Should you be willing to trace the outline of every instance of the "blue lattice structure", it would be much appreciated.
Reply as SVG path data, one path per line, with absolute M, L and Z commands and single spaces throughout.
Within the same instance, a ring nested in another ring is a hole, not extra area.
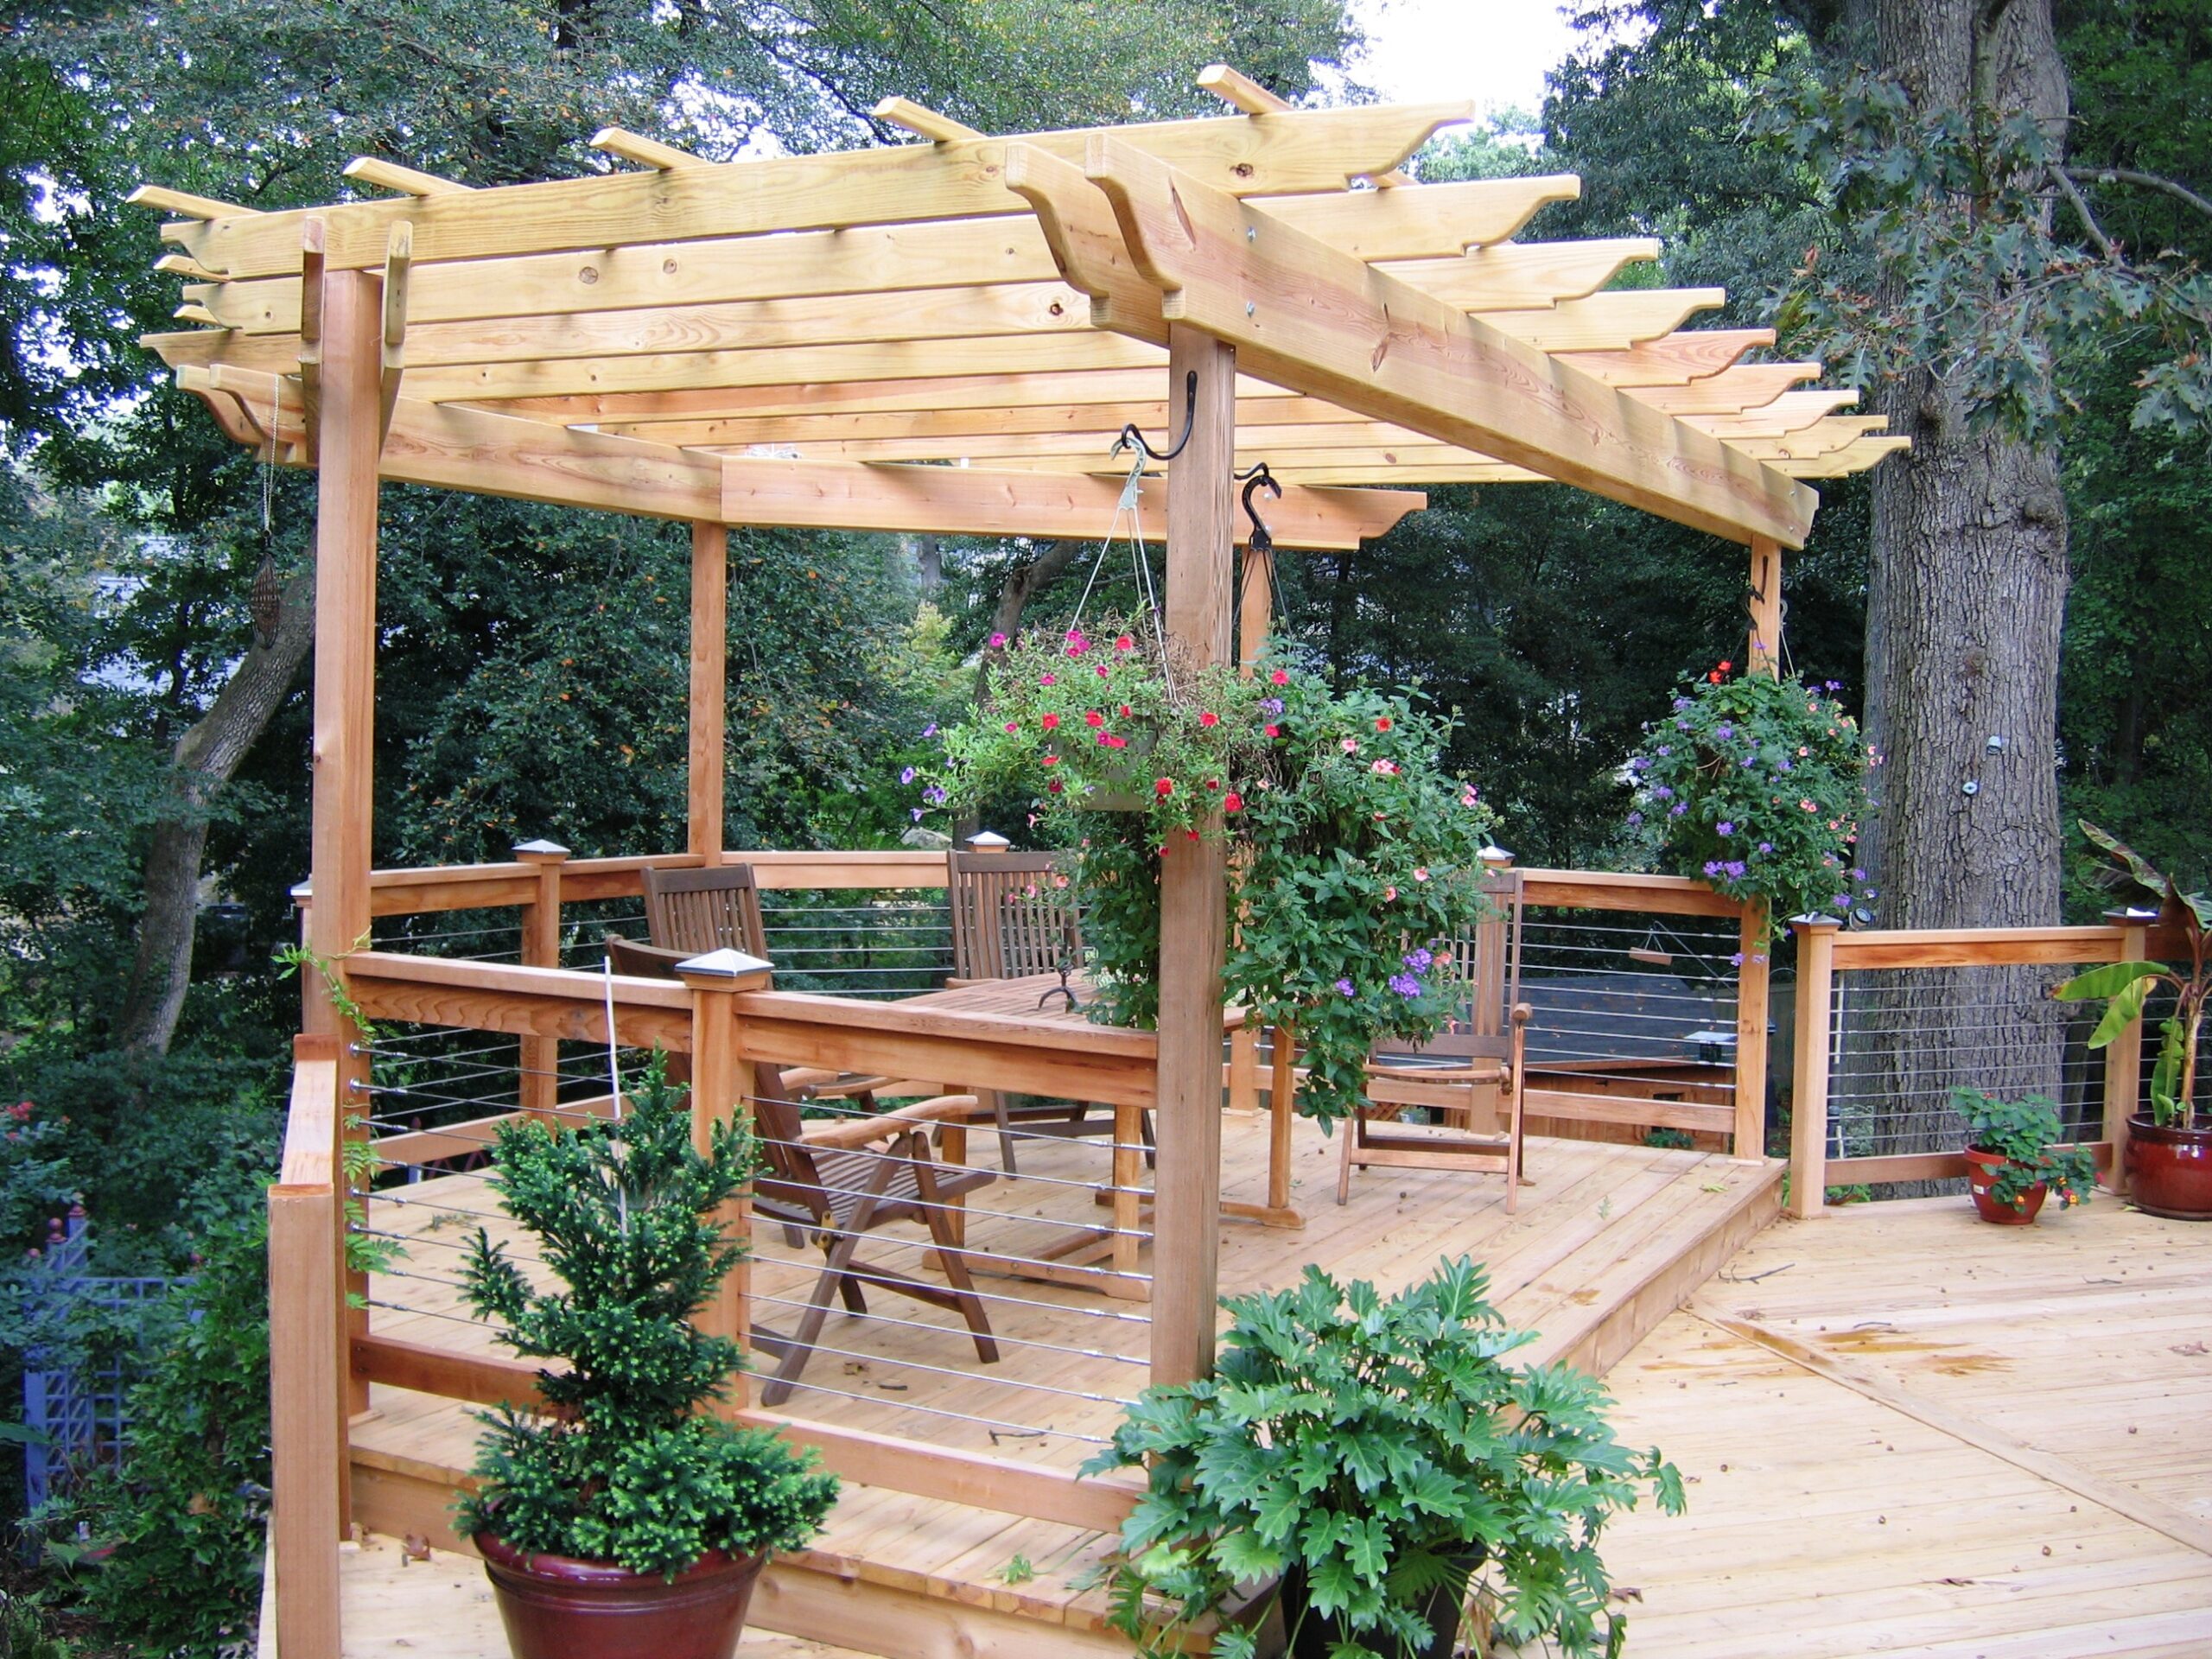
M 118 1467 L 131 1437 L 125 1397 L 140 1369 L 137 1342 L 116 1337 L 140 1326 L 130 1310 L 166 1293 L 173 1281 L 166 1278 L 99 1275 L 87 1273 L 91 1239 L 82 1214 L 57 1223 L 26 1281 L 24 1313 L 35 1338 L 24 1352 L 23 1422 L 40 1438 L 26 1446 L 25 1488 L 28 1510 L 69 1491 L 96 1469 Z

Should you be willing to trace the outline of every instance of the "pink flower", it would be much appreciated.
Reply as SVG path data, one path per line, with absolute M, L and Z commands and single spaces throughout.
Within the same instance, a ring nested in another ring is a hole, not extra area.
M 1105 716 L 1098 711 L 1093 710 L 1085 712 L 1084 718 L 1086 723 L 1095 728 L 1103 727 L 1105 722 Z
M 1004 648 L 1007 642 L 1007 636 L 1002 632 L 994 632 L 989 638 L 988 647 L 994 650 Z
M 1386 733 L 1392 729 L 1392 720 L 1386 715 L 1375 720 L 1375 729 L 1379 733 Z
M 1219 725 L 1219 716 L 1212 711 L 1202 711 L 1199 716 L 1199 723 L 1202 728 L 1211 728 Z
M 1040 717 L 1040 724 L 1045 730 L 1050 731 L 1057 729 L 1060 723 L 1060 716 L 1055 713 L 1046 713 Z
M 1372 774 L 1384 776 L 1395 776 L 1399 774 L 1400 769 L 1396 763 L 1386 759 L 1379 759 L 1372 763 L 1370 769 Z
M 1418 882 L 1427 882 L 1429 879 L 1429 872 L 1426 867 L 1416 867 L 1413 872 L 1414 879 Z
M 1005 724 L 1004 730 L 1009 734 L 1016 734 L 1020 729 L 1017 722 L 1009 721 Z
M 1394 886 L 1389 886 L 1385 887 L 1384 898 L 1387 902 L 1395 901 L 1398 894 L 1398 889 Z
M 1127 652 L 1134 649 L 1134 641 L 1131 636 L 1125 633 L 1117 637 L 1114 642 L 1114 648 L 1118 652 Z
M 1056 677 L 1051 673 L 1047 672 L 1040 676 L 1039 682 L 1040 686 L 1050 686 L 1056 683 Z
M 1280 738 L 1281 734 L 1281 728 L 1278 725 L 1271 723 L 1263 726 L 1263 732 L 1266 736 L 1271 739 Z
M 1464 789 L 1460 797 L 1460 803 L 1463 807 L 1472 808 L 1478 804 L 1478 791 L 1473 785 L 1467 785 Z
M 1816 810 L 1815 804 L 1811 799 L 1801 799 L 1800 805 L 1802 810 L 1811 811 Z
M 1360 746 L 1356 739 L 1347 736 L 1342 740 L 1341 746 L 1343 752 L 1347 754 L 1357 753 Z
M 1289 677 L 1287 671 L 1279 669 L 1270 673 L 1270 683 L 1279 686 L 1288 684 Z
M 1224 795 L 1223 806 L 1225 812 L 1232 813 L 1241 810 L 1243 805 L 1242 795 L 1233 790 Z

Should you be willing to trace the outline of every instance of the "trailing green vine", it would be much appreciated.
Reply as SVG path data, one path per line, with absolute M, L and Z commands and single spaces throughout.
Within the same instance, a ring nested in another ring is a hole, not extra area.
M 358 1194 L 366 1192 L 384 1165 L 376 1153 L 365 1116 L 349 1104 L 341 1117 L 340 1161 L 344 1181 L 345 1262 L 349 1273 L 365 1274 L 388 1270 L 408 1255 L 402 1242 L 367 1232 L 365 1206 Z M 304 945 L 285 945 L 275 952 L 280 979 L 290 978 L 305 968 L 316 972 L 341 1023 L 350 1024 L 364 1044 L 372 1046 L 379 1032 L 359 1006 L 331 962 Z M 347 1292 L 348 1306 L 359 1308 L 366 1305 L 359 1293 Z M 365 938 L 356 948 L 365 948 Z

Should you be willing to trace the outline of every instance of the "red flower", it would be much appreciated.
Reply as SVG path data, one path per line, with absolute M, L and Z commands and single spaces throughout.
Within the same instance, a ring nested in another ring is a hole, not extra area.
M 1263 728 L 1264 734 L 1270 739 L 1281 738 L 1281 729 L 1279 725 L 1269 723 Z
M 1390 730 L 1393 723 L 1390 718 L 1386 716 L 1377 718 L 1375 721 L 1375 729 L 1379 733 L 1385 733 Z
M 1094 728 L 1103 727 L 1105 722 L 1105 716 L 1100 712 L 1094 710 L 1086 712 L 1084 716 L 1085 722 Z
M 1044 729 L 1049 731 L 1057 729 L 1060 723 L 1060 716 L 1055 713 L 1046 713 L 1041 716 L 1040 724 Z
M 1165 798 L 1171 795 L 1173 790 L 1173 781 L 1166 777 L 1156 779 L 1154 786 L 1156 797 Z
M 1725 674 L 1732 671 L 1732 662 L 1726 660 L 1722 660 L 1718 666 L 1719 672 Z
M 1063 792 L 1063 785 L 1058 780 L 1055 779 L 1049 782 L 1047 785 L 1048 792 Z
M 1199 839 L 1199 832 L 1195 830 L 1187 830 L 1186 834 L 1186 839 L 1195 841 Z
M 1240 793 L 1231 791 L 1224 797 L 1223 808 L 1225 812 L 1232 813 L 1241 810 L 1243 805 L 1243 801 Z
M 1133 708 L 1125 702 L 1118 706 L 1118 712 L 1121 717 L 1128 718 L 1133 715 Z
M 1722 679 L 1721 672 L 1716 671 L 1709 673 L 1707 677 L 1709 683 L 1719 684 Z
M 1199 723 L 1202 728 L 1211 728 L 1218 725 L 1219 721 L 1218 715 L 1212 711 L 1202 711 L 1199 716 Z
M 1048 753 L 1041 758 L 1041 765 L 1050 766 L 1058 764 L 1060 759 L 1059 755 Z
M 1127 652 L 1134 648 L 1134 641 L 1131 636 L 1125 634 L 1117 637 L 1114 642 L 1115 649 L 1120 652 Z
M 1218 791 L 1221 787 L 1219 780 L 1213 779 L 1207 779 L 1204 786 L 1210 791 Z
M 1116 734 L 1102 733 L 1100 741 L 1103 745 L 1117 749 L 1126 747 L 1128 740 Z
M 1289 677 L 1287 671 L 1278 669 L 1271 673 L 1269 677 L 1272 683 L 1279 686 L 1288 684 Z

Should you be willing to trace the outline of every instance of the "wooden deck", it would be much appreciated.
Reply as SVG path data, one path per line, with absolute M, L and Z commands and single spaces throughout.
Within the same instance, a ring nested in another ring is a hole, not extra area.
M 1961 1197 L 1853 1207 L 1767 1230 L 1611 1372 L 1624 1439 L 1662 1446 L 1693 1483 L 1688 1516 L 1631 1516 L 1608 1535 L 1605 1554 L 1618 1585 L 1631 1586 L 1630 1651 L 1640 1659 L 1913 1655 L 1954 1659 L 2069 1659 L 2073 1656 L 2206 1656 L 2212 1643 L 2212 1230 L 2130 1212 L 2107 1199 L 2020 1230 L 1979 1224 Z
M 1542 1351 L 1603 1370 L 1620 1357 L 1777 1213 L 1781 1169 L 1709 1154 L 1593 1142 L 1531 1141 L 1532 1185 L 1509 1217 L 1499 1180 L 1459 1172 L 1375 1172 L 1356 1179 L 1348 1206 L 1332 1204 L 1337 1147 L 1302 1120 L 1296 1128 L 1294 1197 L 1308 1218 L 1300 1232 L 1225 1221 L 1221 1230 L 1224 1292 L 1289 1284 L 1308 1261 L 1392 1287 L 1424 1274 L 1441 1255 L 1467 1253 L 1489 1264 L 1495 1295 L 1510 1319 L 1543 1332 Z M 1097 1534 L 884 1491 L 850 1487 L 818 1546 L 771 1573 L 754 1606 L 757 1625 L 796 1635 L 839 1637 L 902 1655 L 1126 1654 L 1126 1645 L 1100 1627 L 1101 1597 L 1086 1582 L 1101 1548 Z M 997 1365 L 982 1368 L 951 1329 L 886 1326 L 836 1316 L 823 1340 L 880 1360 L 820 1354 L 808 1373 L 845 1395 L 797 1394 L 784 1411 L 1071 1467 L 1120 1414 L 1110 1396 L 1142 1387 L 1141 1368 L 1007 1344 Z M 380 1387 L 353 1433 L 354 1516 L 374 1532 L 455 1544 L 444 1516 L 454 1479 L 469 1461 L 476 1427 L 455 1403 Z M 1063 1344 L 1099 1341 L 1088 1308 L 1142 1313 L 1143 1305 L 1025 1281 L 983 1280 L 994 1292 L 1033 1299 L 1033 1306 L 991 1305 L 999 1334 Z M 483 1346 L 483 1333 L 451 1319 L 436 1286 L 393 1278 L 372 1293 L 421 1309 L 409 1315 L 376 1309 L 375 1329 L 464 1350 Z M 1268 1119 L 1233 1115 L 1225 1121 L 1224 1192 L 1232 1198 L 1264 1182 Z M 401 1191 L 404 1198 L 489 1210 L 479 1177 L 442 1177 Z M 1103 1153 L 1095 1143 L 1065 1143 L 1023 1154 L 1023 1169 L 1088 1168 Z M 927 1413 L 930 1405 L 1058 1431 L 1020 1438 Z M 416 1249 L 410 1268 L 429 1271 L 461 1230 L 449 1224 Z M 428 1209 L 378 1205 L 375 1225 L 426 1226 Z M 796 1270 L 762 1266 L 754 1270 L 755 1294 L 777 1294 Z M 1021 1382 L 1078 1389 L 1098 1398 L 1022 1393 Z M 977 1218 L 969 1242 L 988 1247 L 994 1229 L 1021 1224 Z M 1128 1325 L 1119 1351 L 1141 1355 L 1143 1327 Z M 349 1584 L 375 1578 L 374 1563 L 351 1560 Z M 1093 1209 L 1081 1187 L 1068 1187 L 1056 1202 Z M 956 1376 L 898 1368 L 899 1358 L 921 1359 Z M 934 1313 L 893 1304 L 896 1317 L 937 1322 Z M 855 1400 L 874 1383 L 898 1389 Z

